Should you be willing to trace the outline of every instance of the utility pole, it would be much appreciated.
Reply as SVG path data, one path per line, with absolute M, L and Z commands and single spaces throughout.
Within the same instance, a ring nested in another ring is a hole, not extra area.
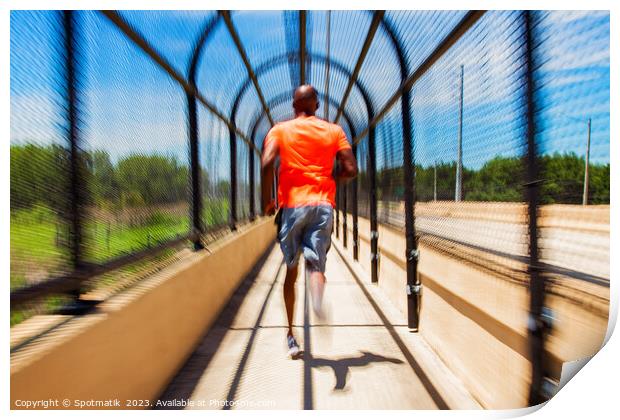
M 456 178 L 455 189 L 455 202 L 460 202 L 462 198 L 462 140 L 463 118 L 463 101 L 464 79 L 464 67 L 462 64 L 460 67 L 460 93 L 459 116 L 458 141 L 457 156 Z
M 437 163 L 435 160 L 434 169 L 434 178 L 433 201 L 437 201 Z
M 582 204 L 585 206 L 588 205 L 588 200 L 589 170 L 589 157 L 590 153 L 591 131 L 591 118 L 588 118 L 587 128 L 587 141 L 585 161 L 584 183 L 583 192 L 583 200 Z

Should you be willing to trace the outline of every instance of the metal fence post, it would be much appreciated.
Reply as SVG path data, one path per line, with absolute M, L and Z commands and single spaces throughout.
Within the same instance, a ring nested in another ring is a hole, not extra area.
M 65 51 L 65 78 L 67 121 L 68 125 L 67 132 L 69 151 L 69 202 L 67 208 L 67 217 L 69 224 L 69 248 L 71 263 L 75 271 L 84 268 L 82 214 L 84 202 L 84 195 L 85 188 L 83 176 L 83 166 L 81 162 L 81 149 L 79 131 L 78 101 L 77 97 L 76 50 L 74 11 L 64 11 L 63 15 Z M 80 287 L 69 293 L 79 300 L 81 291 Z
M 342 213 L 343 223 L 342 221 L 343 228 L 342 235 L 343 241 L 343 245 L 346 249 L 347 247 L 347 238 L 348 234 L 347 229 L 347 192 L 348 188 L 346 183 L 343 183 L 342 190 L 343 188 L 342 199 Z
M 233 129 L 229 129 L 230 141 L 230 195 L 229 193 L 230 201 L 229 227 L 232 231 L 236 231 L 237 215 L 237 155 L 236 134 Z
M 188 121 L 190 152 L 191 180 L 191 216 L 193 234 L 197 234 L 193 242 L 195 250 L 204 249 L 201 238 L 205 231 L 205 226 L 203 220 L 203 200 L 201 170 L 199 159 L 199 153 L 197 97 L 194 93 L 187 92 L 188 110 Z M 205 44 L 211 35 L 221 16 L 218 14 L 207 22 L 199 38 L 196 43 L 189 63 L 188 72 L 188 83 L 196 89 L 196 74 L 199 61 L 201 55 Z
M 352 181 L 352 216 L 353 230 L 352 234 L 353 238 L 353 258 L 357 261 L 359 257 L 358 234 L 358 199 L 357 195 L 358 189 L 358 182 L 356 176 Z M 352 150 L 355 157 L 358 158 L 357 153 L 357 144 L 352 144 Z
M 378 283 L 379 254 L 378 249 L 378 234 L 377 211 L 376 171 L 375 128 L 373 125 L 368 132 L 368 166 L 369 188 L 369 204 L 370 222 L 371 268 L 371 279 L 372 283 Z
M 340 223 L 339 225 L 340 215 L 340 187 L 338 182 L 336 182 L 336 194 L 335 198 L 336 206 L 335 210 L 336 216 L 336 222 L 335 231 L 336 239 L 340 237 L 339 233 Z
M 249 207 L 249 220 L 252 221 L 255 219 L 256 212 L 255 205 L 255 177 L 254 168 L 255 162 L 254 164 L 255 155 L 253 150 L 248 147 L 249 159 L 249 200 L 250 198 Z
M 258 199 L 259 201 L 259 205 L 258 214 L 264 216 L 263 211 L 265 204 L 262 195 L 262 182 L 263 184 L 262 176 L 259 175 L 259 195 Z M 250 140 L 252 144 L 256 144 L 256 132 L 258 128 L 258 120 L 257 123 L 253 125 L 251 132 Z M 261 168 L 260 158 L 259 160 L 259 173 L 261 172 L 260 168 Z M 255 214 L 256 216 L 256 212 L 255 210 Z
M 402 135 L 403 145 L 403 172 L 406 252 L 405 256 L 407 277 L 406 282 L 408 326 L 412 331 L 418 331 L 421 303 L 421 285 L 417 273 L 419 254 L 415 232 L 415 202 L 416 198 L 415 183 L 415 161 L 412 137 L 411 106 L 411 85 L 402 91 L 401 102 Z M 392 43 L 398 60 L 402 85 L 405 85 L 409 76 L 409 67 L 402 43 L 388 20 L 383 19 L 382 24 Z
M 407 283 L 407 287 L 408 328 L 417 332 L 419 325 L 421 301 L 421 284 L 418 277 L 417 272 L 419 257 L 419 252 L 415 235 L 415 161 L 413 149 L 410 101 L 411 92 L 408 90 L 403 93 L 401 100 L 402 118 L 403 140 L 404 179 L 405 223 L 406 249 Z
M 197 101 L 195 95 L 187 94 L 188 108 L 188 118 L 189 132 L 190 154 L 191 176 L 191 216 L 193 233 L 198 235 L 194 241 L 194 250 L 198 250 L 203 248 L 201 237 L 204 232 L 204 227 L 202 221 L 202 210 L 203 206 L 202 199 L 199 158 L 198 130 L 197 123 Z
M 525 89 L 526 136 L 527 140 L 525 161 L 526 169 L 525 189 L 524 193 L 528 208 L 529 261 L 528 267 L 530 300 L 530 307 L 528 323 L 528 333 L 532 371 L 529 398 L 529 405 L 535 405 L 540 404 L 546 400 L 543 389 L 544 377 L 543 367 L 544 361 L 544 342 L 547 326 L 543 316 L 545 289 L 545 280 L 539 264 L 538 229 L 537 223 L 540 185 L 538 156 L 535 136 L 534 93 L 533 39 L 532 18 L 530 11 L 523 11 L 523 23 L 525 39 Z

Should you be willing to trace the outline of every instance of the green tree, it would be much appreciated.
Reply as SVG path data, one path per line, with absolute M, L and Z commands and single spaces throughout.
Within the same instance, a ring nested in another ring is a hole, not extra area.
M 610 164 L 604 165 L 590 165 L 589 172 L 589 204 L 610 204 Z
M 555 154 L 542 156 L 540 161 L 541 177 L 543 180 L 541 187 L 541 204 L 550 204 L 559 203 L 578 204 L 582 202 L 583 192 L 583 184 L 585 165 L 585 160 L 573 153 L 563 154 L 555 153 Z
M 523 200 L 523 160 L 518 157 L 496 157 L 486 162 L 478 171 L 468 171 L 468 176 L 464 176 L 464 198 L 468 201 L 499 201 L 514 202 Z
M 89 154 L 88 163 L 89 183 L 92 200 L 95 204 L 104 206 L 118 200 L 119 193 L 119 189 L 115 173 L 115 169 L 111 161 L 108 152 L 97 150 Z
M 10 145 L 10 196 L 11 210 L 34 207 L 38 203 L 57 211 L 61 211 L 66 200 L 68 180 L 68 155 L 67 150 L 56 144 L 44 146 L 33 144 L 25 145 Z
M 172 203 L 188 199 L 188 187 L 189 175 L 187 167 L 181 165 L 173 158 L 155 155 L 131 155 L 118 162 L 116 169 L 116 180 L 122 195 L 129 196 L 135 201 L 139 194 L 145 205 Z
M 456 172 L 456 163 L 452 162 L 446 163 L 442 162 L 437 164 L 436 169 L 437 195 L 437 200 L 450 200 L 454 199 Z M 416 199 L 420 201 L 430 201 L 434 199 L 435 167 L 436 166 L 432 165 L 427 167 L 416 166 Z M 464 176 L 468 172 L 464 170 Z

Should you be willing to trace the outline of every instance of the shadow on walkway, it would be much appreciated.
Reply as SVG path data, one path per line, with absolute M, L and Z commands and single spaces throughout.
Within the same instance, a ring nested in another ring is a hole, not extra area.
M 395 364 L 401 364 L 405 363 L 401 359 L 387 357 L 367 351 L 359 351 L 362 355 L 358 357 L 351 357 L 336 359 L 315 358 L 311 357 L 307 359 L 311 367 L 330 367 L 334 372 L 336 383 L 333 390 L 342 390 L 345 388 L 347 379 L 351 368 L 363 368 L 367 367 L 372 363 L 376 363 L 387 362 Z
M 226 334 L 230 328 L 249 290 L 254 286 L 256 277 L 263 268 L 275 245 L 271 245 L 264 253 L 236 290 L 219 316 L 201 340 L 199 345 L 173 379 L 159 398 L 162 402 L 190 398 L 199 381 L 218 350 Z M 268 293 L 264 300 L 250 341 L 246 347 L 242 361 L 239 367 L 228 396 L 233 398 L 240 379 L 240 374 L 243 370 L 256 333 L 257 327 L 260 323 L 268 300 L 273 290 L 279 273 L 282 267 L 282 262 L 277 271 Z M 183 407 L 169 406 L 164 409 L 183 409 Z
M 366 369 L 373 363 L 387 363 L 409 365 L 438 408 L 443 409 L 448 408 L 447 404 L 409 350 L 395 329 L 360 279 L 355 274 L 348 262 L 342 259 L 351 273 L 355 284 L 359 286 L 370 305 L 379 317 L 382 322 L 372 326 L 384 327 L 404 356 L 404 360 L 388 357 L 365 350 L 359 350 L 359 355 L 330 359 L 322 357 L 315 357 L 312 353 L 311 329 L 322 324 L 310 324 L 309 307 L 309 298 L 306 287 L 304 287 L 303 306 L 303 351 L 297 359 L 303 360 L 302 401 L 304 409 L 315 409 L 314 393 L 316 385 L 313 380 L 312 369 L 330 368 L 335 376 L 334 392 L 345 391 L 351 370 Z M 159 399 L 163 401 L 190 399 L 205 371 L 219 350 L 226 335 L 230 331 L 235 318 L 252 287 L 256 284 L 256 277 L 264 267 L 274 248 L 270 247 L 235 292 L 227 305 L 184 365 L 170 383 Z M 285 267 L 281 260 L 274 272 L 270 273 L 269 289 L 259 300 L 259 310 L 254 324 L 250 327 L 238 328 L 251 331 L 239 363 L 234 369 L 234 375 L 228 387 L 226 400 L 231 401 L 235 400 L 253 349 L 256 344 L 257 333 L 262 328 L 274 328 L 274 326 L 261 326 L 266 309 L 276 288 L 277 280 Z M 167 406 L 167 409 L 184 407 Z M 233 406 L 223 406 L 224 411 Z M 337 324 L 329 327 L 346 326 Z

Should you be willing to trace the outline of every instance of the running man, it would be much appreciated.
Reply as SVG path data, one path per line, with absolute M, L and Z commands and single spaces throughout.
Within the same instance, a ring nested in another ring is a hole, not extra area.
M 278 199 L 280 209 L 277 235 L 287 268 L 283 291 L 288 323 L 287 342 L 290 357 L 296 357 L 300 352 L 300 348 L 293 334 L 292 328 L 295 300 L 295 284 L 298 273 L 299 256 L 302 251 L 309 277 L 313 309 L 317 315 L 322 316 L 322 302 L 325 280 L 326 255 L 330 247 L 336 186 L 335 180 L 348 180 L 357 176 L 357 163 L 342 127 L 315 117 L 315 113 L 319 106 L 317 90 L 312 85 L 302 85 L 295 90 L 293 100 L 295 118 L 275 125 L 266 136 L 261 159 L 262 175 L 262 195 L 265 215 L 274 215 L 276 203 L 271 199 L 275 159 L 280 156 Z M 335 158 L 338 162 L 336 174 L 333 172 Z

